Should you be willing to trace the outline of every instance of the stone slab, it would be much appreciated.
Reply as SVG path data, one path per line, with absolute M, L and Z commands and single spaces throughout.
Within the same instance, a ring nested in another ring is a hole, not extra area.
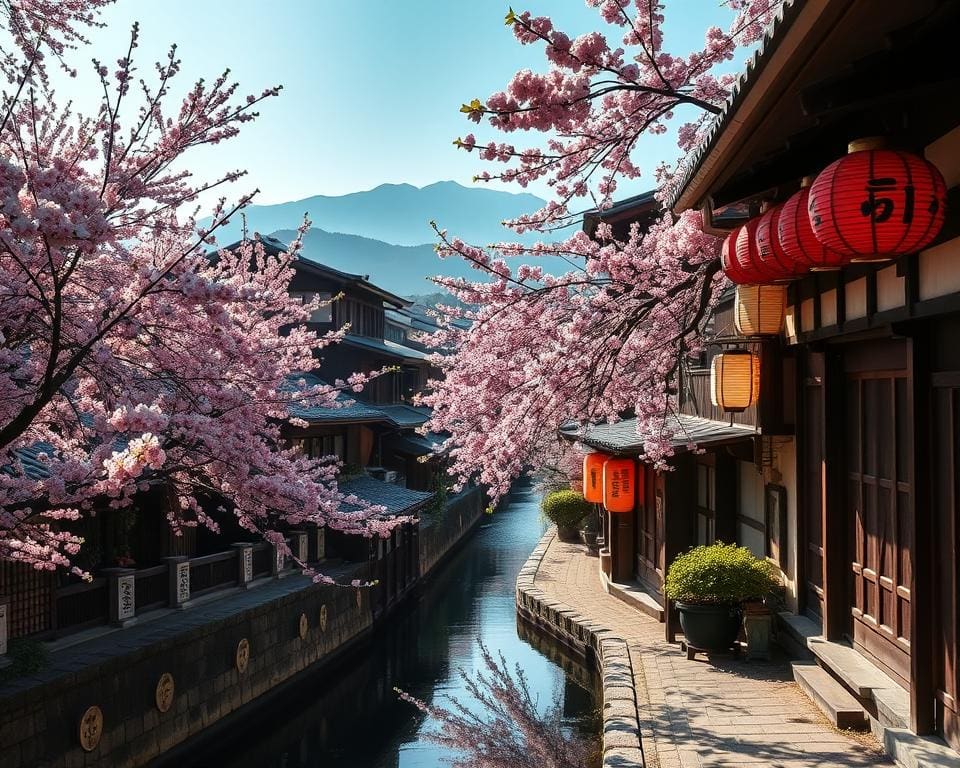
M 825 640 L 822 636 L 810 637 L 807 642 L 808 647 L 825 667 L 842 680 L 854 694 L 862 698 L 872 698 L 872 689 L 888 689 L 896 686 L 892 679 L 876 667 L 850 646 Z
M 601 578 L 608 593 L 659 622 L 663 622 L 664 618 L 663 607 L 654 595 L 650 594 L 639 582 L 620 583 L 611 580 L 601 571 Z
M 794 678 L 800 687 L 836 727 L 843 729 L 866 730 L 870 727 L 868 715 L 859 702 L 838 682 L 825 670 L 816 664 L 806 663 L 792 663 L 792 669 Z

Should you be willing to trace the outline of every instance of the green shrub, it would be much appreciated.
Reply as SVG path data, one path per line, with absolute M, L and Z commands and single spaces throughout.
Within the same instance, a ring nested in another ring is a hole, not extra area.
M 682 602 L 716 604 L 734 604 L 765 597 L 780 584 L 774 566 L 766 560 L 755 557 L 747 548 L 719 542 L 709 546 L 698 546 L 677 557 L 669 567 L 664 589 L 668 597 Z
M 544 497 L 541 506 L 542 513 L 547 519 L 561 528 L 573 527 L 592 511 L 592 505 L 588 502 L 577 492 L 567 489 L 550 492 Z

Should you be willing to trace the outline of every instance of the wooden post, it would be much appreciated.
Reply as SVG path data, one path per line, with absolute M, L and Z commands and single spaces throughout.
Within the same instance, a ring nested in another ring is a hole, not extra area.
M 933 733 L 936 727 L 934 712 L 936 685 L 933 678 L 934 620 L 933 594 L 934 532 L 931 528 L 931 482 L 929 474 L 933 463 L 930 453 L 929 419 L 932 388 L 930 378 L 929 325 L 922 324 L 915 335 L 908 340 L 908 356 L 907 401 L 910 412 L 912 454 L 910 464 L 910 510 L 913 523 L 911 561 L 913 565 L 909 587 L 911 596 L 910 615 L 911 637 L 910 676 L 910 728 L 917 734 Z
M 843 361 L 839 351 L 829 350 L 824 353 L 823 418 L 824 459 L 822 466 L 822 485 L 821 506 L 824 556 L 824 592 L 823 633 L 826 640 L 841 641 L 848 629 L 850 609 L 847 587 L 850 564 L 847 536 L 846 491 L 844 477 L 844 441 L 831 437 L 844 429 L 844 380 Z
M 109 568 L 103 570 L 108 579 L 109 607 L 109 618 L 112 625 L 123 628 L 129 627 L 136 623 L 135 578 L 136 569 L 128 568 Z
M 0 660 L 7 653 L 8 629 L 8 614 L 10 598 L 4 595 L 0 595 Z

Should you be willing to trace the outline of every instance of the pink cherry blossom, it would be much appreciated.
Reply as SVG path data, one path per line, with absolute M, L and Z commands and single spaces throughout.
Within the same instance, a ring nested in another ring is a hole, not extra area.
M 427 429 L 451 434 L 444 446 L 460 483 L 477 474 L 496 498 L 507 492 L 513 479 L 529 468 L 573 467 L 570 451 L 559 442 L 558 429 L 636 415 L 639 439 L 648 460 L 663 468 L 675 444 L 665 417 L 677 408 L 681 374 L 690 355 L 699 351 L 710 310 L 725 285 L 718 258 L 719 240 L 703 232 L 699 213 L 687 212 L 676 218 L 667 213 L 643 232 L 636 225 L 618 240 L 603 223 L 592 239 L 581 231 L 560 241 L 527 246 L 507 242 L 480 249 L 438 229 L 440 256 L 463 259 L 477 269 L 477 279 L 435 278 L 466 307 L 444 307 L 446 326 L 430 343 L 455 353 L 434 357 L 444 374 L 421 400 L 435 409 Z M 586 0 L 598 10 L 605 29 L 573 38 L 557 30 L 551 19 L 511 11 L 506 20 L 521 45 L 543 45 L 546 71 L 518 70 L 504 90 L 462 107 L 468 118 L 502 133 L 541 134 L 544 141 L 527 149 L 470 136 L 482 159 L 507 166 L 498 174 L 483 172 L 477 177 L 526 184 L 544 179 L 555 194 L 540 211 L 509 222 L 516 232 L 537 231 L 555 240 L 554 230 L 580 222 L 583 207 L 604 209 L 610 205 L 619 179 L 639 178 L 643 136 L 663 133 L 677 112 L 684 116 L 677 135 L 683 152 L 698 145 L 736 80 L 715 68 L 733 58 L 738 48 L 756 41 L 780 4 L 779 0 L 728 0 L 732 21 L 727 29 L 707 28 L 702 49 L 683 55 L 666 51 L 663 33 L 666 3 L 641 0 Z M 534 260 L 547 254 L 568 261 L 571 270 L 560 276 L 545 275 Z M 654 171 L 661 198 L 675 177 L 675 169 L 663 163 Z

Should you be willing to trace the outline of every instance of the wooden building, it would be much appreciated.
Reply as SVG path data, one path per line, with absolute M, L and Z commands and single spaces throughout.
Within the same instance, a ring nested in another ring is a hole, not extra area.
M 862 704 L 890 747 L 901 739 L 922 737 L 924 748 L 960 750 L 960 368 L 960 108 L 956 99 L 960 70 L 951 46 L 960 22 L 960 4 L 954 0 L 878 3 L 867 0 L 786 1 L 700 149 L 689 158 L 668 203 L 673 212 L 701 210 L 705 231 L 722 237 L 798 192 L 802 182 L 847 154 L 849 141 L 882 135 L 891 147 L 931 162 L 946 181 L 946 218 L 936 237 L 919 249 L 881 260 L 851 261 L 832 271 L 812 271 L 788 283 L 784 330 L 778 336 L 740 341 L 761 358 L 761 383 L 758 404 L 738 414 L 725 413 L 709 400 L 710 359 L 734 334 L 732 289 L 719 303 L 707 329 L 708 340 L 721 342 L 684 370 L 671 471 L 659 472 L 640 463 L 645 481 L 632 514 L 608 515 L 606 572 L 612 580 L 628 581 L 661 606 L 663 575 L 676 554 L 697 543 L 735 541 L 772 560 L 782 570 L 786 609 L 779 614 L 779 638 L 788 649 L 811 656 Z M 631 419 L 615 425 L 598 425 L 565 435 L 601 452 L 644 460 Z M 639 198 L 617 206 L 618 226 L 649 220 Z M 885 208 L 876 191 L 891 180 L 871 178 L 864 189 L 863 217 Z M 912 180 L 901 191 L 911 201 Z M 674 631 L 667 605 L 667 635 Z
M 946 180 L 946 221 L 936 238 L 920 251 L 892 259 L 849 264 L 835 271 L 814 271 L 790 284 L 783 337 L 762 345 L 763 379 L 755 422 L 754 462 L 767 498 L 778 498 L 786 540 L 777 545 L 788 596 L 783 632 L 805 642 L 825 667 L 860 698 L 878 723 L 938 736 L 960 749 L 960 668 L 957 656 L 960 516 L 956 457 L 960 439 L 960 236 L 960 108 L 952 95 L 960 84 L 960 70 L 951 47 L 960 22 L 960 3 L 935 0 L 880 4 L 866 0 L 814 0 L 786 4 L 698 153 L 691 159 L 671 201 L 674 213 L 693 208 L 702 211 L 705 230 L 722 236 L 760 212 L 762 203 L 781 204 L 798 190 L 802 177 L 815 175 L 846 153 L 848 143 L 866 136 L 884 136 L 891 146 L 929 160 Z M 737 484 L 740 518 L 748 493 L 743 466 L 736 472 L 716 466 L 717 499 L 728 484 Z M 869 179 L 862 212 L 873 217 L 875 188 L 887 179 Z

